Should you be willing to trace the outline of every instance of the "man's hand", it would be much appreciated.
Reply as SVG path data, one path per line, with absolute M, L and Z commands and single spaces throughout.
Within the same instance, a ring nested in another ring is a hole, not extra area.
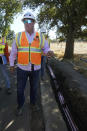
M 54 52 L 52 51 L 48 51 L 47 56 L 49 58 L 54 56 Z
M 14 71 L 14 66 L 10 66 L 10 72 L 13 73 Z

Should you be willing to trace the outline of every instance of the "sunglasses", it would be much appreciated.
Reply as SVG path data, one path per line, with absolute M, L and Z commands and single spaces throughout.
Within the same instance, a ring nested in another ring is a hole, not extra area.
M 23 24 L 28 23 L 29 24 L 33 22 L 34 21 L 29 19 L 27 20 L 22 21 L 25 23 Z

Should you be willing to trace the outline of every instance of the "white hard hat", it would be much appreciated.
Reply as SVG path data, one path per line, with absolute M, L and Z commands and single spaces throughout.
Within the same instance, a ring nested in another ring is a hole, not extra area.
M 42 33 L 46 33 L 46 29 L 45 28 L 41 28 L 40 32 Z
M 22 19 L 23 22 L 23 20 L 28 18 L 29 19 L 33 19 L 35 22 L 35 18 L 33 14 L 29 12 L 25 13 Z

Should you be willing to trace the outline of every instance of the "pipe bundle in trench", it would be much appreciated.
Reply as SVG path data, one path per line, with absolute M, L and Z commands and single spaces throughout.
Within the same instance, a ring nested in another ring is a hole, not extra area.
M 52 68 L 56 77 L 56 78 L 59 82 L 61 87 L 62 87 L 61 91 L 62 89 L 65 98 L 68 104 L 69 108 L 74 116 L 77 123 L 79 123 L 79 128 L 80 126 L 81 131 L 85 131 L 83 130 L 87 129 L 87 79 L 76 71 L 74 70 L 72 66 L 65 62 L 61 62 L 53 58 L 49 60 L 49 64 Z

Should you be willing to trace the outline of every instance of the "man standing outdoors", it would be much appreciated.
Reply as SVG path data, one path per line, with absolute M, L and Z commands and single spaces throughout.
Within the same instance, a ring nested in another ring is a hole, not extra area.
M 30 104 L 34 107 L 36 108 L 37 94 L 37 90 L 39 86 L 40 78 L 41 60 L 41 50 L 46 54 L 52 56 L 54 52 L 50 51 L 48 44 L 41 35 L 37 32 L 35 32 L 34 28 L 35 22 L 35 18 L 33 14 L 29 12 L 28 12 L 24 14 L 22 21 L 24 24 L 25 30 L 24 32 L 20 32 L 16 35 L 16 39 L 14 41 L 12 45 L 12 48 L 11 53 L 9 59 L 10 57 L 10 69 L 12 73 L 14 69 L 14 62 L 17 55 L 17 101 L 18 105 L 17 110 L 17 115 L 21 115 L 23 110 L 23 107 L 25 100 L 24 92 L 26 84 L 26 83 L 29 76 L 30 88 Z
M 0 71 L 1 69 L 0 73 L 3 77 L 4 75 L 5 80 L 4 78 L 5 81 L 6 91 L 7 94 L 11 94 L 11 87 L 9 86 L 11 86 L 9 77 L 6 69 L 6 65 L 9 61 L 9 57 L 8 46 L 5 38 L 3 37 L 1 37 L 0 44 Z M 2 85 L 0 83 L 0 91 L 2 89 Z M 0 81 L 1 83 L 1 79 Z

